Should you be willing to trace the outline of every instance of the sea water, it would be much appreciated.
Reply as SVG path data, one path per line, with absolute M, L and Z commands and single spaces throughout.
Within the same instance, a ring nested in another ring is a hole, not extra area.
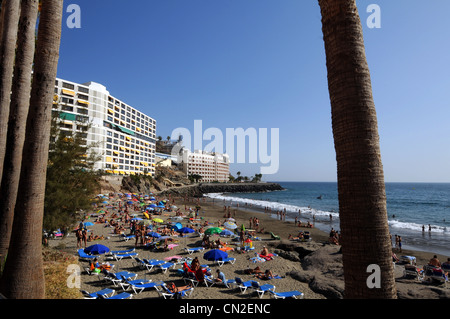
M 402 243 L 404 248 L 431 252 L 445 255 L 450 257 L 450 184 L 442 183 L 386 183 L 387 206 L 389 227 L 393 238 L 397 235 L 402 236 Z M 286 190 L 261 193 L 246 193 L 208 194 L 208 197 L 223 200 L 245 209 L 258 209 L 272 214 L 277 219 L 277 211 L 286 211 L 286 220 L 294 220 L 297 215 L 302 222 L 315 220 L 316 227 L 327 232 L 333 228 L 339 231 L 339 209 L 337 183 L 309 182 L 277 182 Z

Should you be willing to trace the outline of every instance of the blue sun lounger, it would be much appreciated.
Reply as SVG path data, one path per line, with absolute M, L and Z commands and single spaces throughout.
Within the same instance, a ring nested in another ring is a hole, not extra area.
M 241 291 L 241 293 L 245 293 L 245 292 L 248 288 L 252 287 L 253 280 L 251 280 L 243 282 L 241 278 L 239 277 L 235 277 L 235 284 Z
M 123 292 L 121 293 L 120 293 L 114 296 L 107 298 L 105 299 L 122 299 L 120 300 L 127 299 L 131 299 L 133 295 L 131 293 Z
M 149 282 L 141 283 L 137 283 L 134 281 L 124 281 L 122 285 L 123 290 L 133 289 L 134 293 L 138 294 L 147 289 L 155 288 L 157 291 L 165 284 L 163 281 Z
M 152 259 L 151 260 L 143 259 L 144 264 L 148 271 L 150 271 L 156 266 L 158 266 L 162 265 L 167 262 L 162 260 Z
M 185 248 L 186 251 L 190 254 L 194 253 L 195 252 L 200 252 L 204 250 L 204 248 L 202 247 L 197 247 L 193 248 Z
M 124 254 L 114 254 L 112 255 L 115 260 L 118 261 L 124 258 L 130 258 L 134 257 L 138 255 L 138 253 L 128 253 Z
M 80 249 L 79 248 L 78 253 L 80 259 L 88 260 L 92 260 L 98 257 L 98 256 L 93 255 L 89 255 L 84 252 L 84 249 Z
M 259 282 L 255 281 L 253 281 L 252 284 L 251 288 L 253 288 L 258 294 L 261 299 L 266 291 L 270 291 L 274 292 L 276 287 L 274 285 L 268 284 L 260 285 Z
M 81 290 L 82 293 L 85 299 L 96 299 L 104 297 L 104 298 L 108 298 L 113 296 L 115 292 L 115 290 L 108 288 L 106 288 L 99 291 L 92 293 L 88 293 L 87 291 L 83 290 Z
M 298 299 L 303 299 L 304 295 L 304 294 L 298 291 L 279 292 L 276 292 L 269 290 L 269 292 L 275 299 L 279 299 L 292 298 L 297 299 L 298 296 L 300 298 Z
M 217 260 L 217 262 L 220 268 L 221 267 L 226 263 L 229 263 L 234 264 L 236 260 L 236 259 L 232 257 L 227 257 L 229 258 L 226 258 L 222 260 Z
M 128 272 L 127 271 L 123 271 L 118 273 L 106 272 L 105 279 L 106 280 L 111 282 L 116 286 L 118 286 L 124 279 L 128 279 L 128 280 L 137 278 L 137 274 Z
M 176 264 L 168 262 L 166 262 L 166 263 L 158 265 L 155 266 L 160 269 L 165 273 L 166 273 L 169 268 L 173 266 L 174 268 Z
M 175 293 L 171 292 L 165 283 L 160 287 L 164 288 L 162 290 L 158 290 L 158 293 L 165 299 L 172 299 L 175 297 Z M 194 287 L 192 287 L 188 289 L 181 292 L 181 296 L 182 298 L 187 297 L 189 297 L 192 293 L 194 289 Z
M 126 254 L 131 253 L 135 251 L 135 248 L 130 248 L 132 249 L 125 250 L 121 250 L 111 251 L 106 254 L 112 255 L 117 254 Z

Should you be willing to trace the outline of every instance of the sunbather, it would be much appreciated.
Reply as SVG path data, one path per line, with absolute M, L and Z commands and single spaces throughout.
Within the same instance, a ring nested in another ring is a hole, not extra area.
M 441 264 L 437 257 L 437 255 L 434 255 L 432 259 L 430 259 L 429 264 L 430 265 L 436 267 L 441 267 Z
M 267 269 L 264 273 L 260 273 L 255 275 L 255 277 L 259 278 L 260 279 L 266 279 L 264 280 L 272 279 L 276 276 L 270 271 L 272 270 Z
M 260 253 L 261 256 L 268 256 L 269 254 L 269 252 L 266 246 L 263 246 L 263 248 Z
M 248 274 L 261 274 L 263 273 L 260 269 L 258 265 L 255 269 L 252 269 L 248 268 L 245 272 Z
M 188 290 L 192 288 L 192 284 L 190 282 L 188 285 L 184 286 L 177 287 L 173 282 L 168 285 L 167 286 L 169 291 L 173 293 L 178 293 L 183 291 Z

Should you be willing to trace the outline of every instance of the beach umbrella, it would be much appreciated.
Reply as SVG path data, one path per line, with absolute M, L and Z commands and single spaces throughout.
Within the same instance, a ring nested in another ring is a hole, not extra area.
M 219 235 L 224 236 L 229 236 L 233 235 L 233 232 L 229 231 L 231 230 L 226 229 L 222 231 L 222 233 L 221 231 Z
M 160 204 L 155 207 L 159 208 L 165 208 L 165 206 L 161 204 Z
M 178 232 L 181 233 L 192 233 L 196 231 L 188 227 L 183 227 L 179 229 Z
M 224 225 L 226 228 L 231 229 L 236 229 L 238 227 L 235 223 L 231 222 L 225 222 Z
M 85 222 L 84 225 L 86 227 L 95 225 L 91 222 Z
M 153 221 L 158 223 L 162 223 L 164 221 L 162 219 L 158 218 L 154 218 Z
M 161 236 L 159 233 L 155 232 L 151 232 L 147 234 L 149 236 L 155 238 L 160 238 Z
M 206 229 L 205 232 L 206 235 L 219 234 L 222 230 L 221 228 L 217 227 L 213 227 Z
M 158 206 L 155 204 L 151 204 L 150 203 L 149 207 L 153 208 Z
M 173 225 L 172 228 L 173 229 L 178 231 L 182 228 L 182 224 L 181 223 L 177 223 Z
M 140 221 L 143 219 L 139 217 L 134 217 L 136 218 L 132 218 L 131 221 Z
M 88 254 L 103 254 L 110 251 L 111 250 L 107 247 L 103 245 L 99 244 L 94 244 L 84 249 L 84 252 Z
M 228 256 L 229 255 L 225 252 L 221 250 L 217 249 L 213 249 L 205 253 L 203 256 L 204 259 L 210 261 L 215 261 L 219 260 L 220 261 L 226 259 Z

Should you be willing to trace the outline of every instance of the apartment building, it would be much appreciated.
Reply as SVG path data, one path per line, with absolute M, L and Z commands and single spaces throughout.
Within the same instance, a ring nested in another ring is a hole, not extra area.
M 227 182 L 229 179 L 229 156 L 226 154 L 212 153 L 199 150 L 192 152 L 184 148 L 178 158 L 178 163 L 182 165 L 183 171 L 188 175 L 199 175 L 202 177 L 201 182 Z
M 80 84 L 61 79 L 56 79 L 55 86 L 55 94 L 52 108 L 60 112 L 60 128 L 68 137 L 75 132 L 82 134 L 86 139 L 87 145 L 94 145 L 91 150 L 102 157 L 96 164 L 95 169 L 104 171 L 111 174 L 124 175 L 134 175 L 139 174 L 154 175 L 155 167 L 156 120 L 152 118 L 135 108 L 116 98 L 110 94 L 105 86 L 95 82 Z

